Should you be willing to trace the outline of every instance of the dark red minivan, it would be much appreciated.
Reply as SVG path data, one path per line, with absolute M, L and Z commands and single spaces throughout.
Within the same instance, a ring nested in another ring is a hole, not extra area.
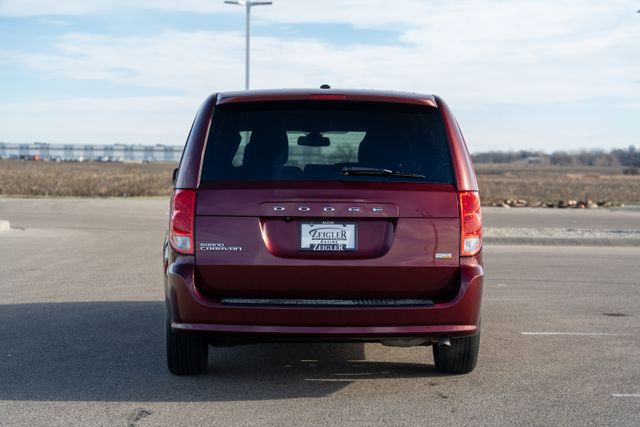
M 261 342 L 327 341 L 332 342 L 375 342 L 398 346 L 432 346 L 436 369 L 448 373 L 467 373 L 475 368 L 479 348 L 481 295 L 483 281 L 480 201 L 475 175 L 462 134 L 448 106 L 437 96 L 409 93 L 327 89 L 283 90 L 216 93 L 205 101 L 195 118 L 174 182 L 168 238 L 165 245 L 166 347 L 169 371 L 181 375 L 206 371 L 209 347 Z

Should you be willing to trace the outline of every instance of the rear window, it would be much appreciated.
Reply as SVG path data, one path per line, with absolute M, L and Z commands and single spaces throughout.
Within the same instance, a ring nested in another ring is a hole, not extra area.
M 282 102 L 233 103 L 216 106 L 203 164 L 201 182 L 260 180 L 402 181 L 408 182 L 452 183 L 452 173 L 447 143 L 441 118 L 437 108 L 425 106 L 369 102 L 330 101 Z

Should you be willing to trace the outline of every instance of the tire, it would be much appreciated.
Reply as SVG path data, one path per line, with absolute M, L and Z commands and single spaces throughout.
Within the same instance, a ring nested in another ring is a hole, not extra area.
M 168 370 L 175 375 L 195 375 L 203 373 L 207 370 L 208 360 L 208 344 L 205 337 L 198 335 L 193 335 L 175 332 L 171 328 L 168 316 L 165 322 L 166 328 L 166 337 L 165 342 Z
M 433 344 L 433 354 L 435 366 L 437 370 L 443 373 L 454 374 L 465 374 L 473 371 L 476 365 L 479 351 L 480 337 L 479 331 L 477 335 L 451 339 L 451 348 L 444 347 Z

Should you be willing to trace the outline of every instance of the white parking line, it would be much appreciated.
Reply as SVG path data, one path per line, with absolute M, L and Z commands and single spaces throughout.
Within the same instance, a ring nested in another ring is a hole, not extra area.
M 613 397 L 632 398 L 640 398 L 640 394 L 612 394 Z
M 589 332 L 521 332 L 522 335 L 537 335 L 560 336 L 629 336 L 630 334 L 609 333 Z
M 360 372 L 358 373 L 337 373 L 334 375 L 341 376 L 361 376 L 372 375 L 372 372 Z

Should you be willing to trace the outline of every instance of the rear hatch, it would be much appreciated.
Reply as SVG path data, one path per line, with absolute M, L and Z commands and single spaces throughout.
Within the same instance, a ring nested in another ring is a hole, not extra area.
M 333 101 L 281 101 L 227 104 L 216 107 L 202 167 L 201 184 L 198 190 L 195 227 L 196 279 L 202 293 L 212 298 L 347 299 L 446 299 L 456 291 L 459 269 L 460 226 L 457 194 L 454 186 L 447 142 L 438 110 L 433 106 L 392 103 Z

